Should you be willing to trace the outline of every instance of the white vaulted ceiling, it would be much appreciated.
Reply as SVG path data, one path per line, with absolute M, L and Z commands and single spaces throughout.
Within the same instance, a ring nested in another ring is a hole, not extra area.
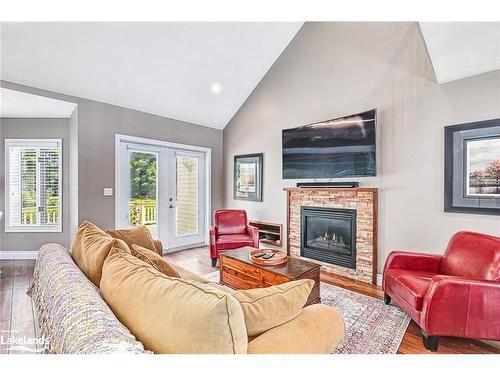
M 438 82 L 443 83 L 495 70 L 500 69 L 500 22 L 421 22 L 420 25 L 434 69 Z
M 189 122 L 221 129 L 226 125 L 298 31 L 303 23 L 169 23 L 1 23 L 1 53 L 0 78 L 4 80 L 66 94 L 104 102 Z
M 18 91 L 0 88 L 0 117 L 7 118 L 69 118 L 77 106 L 76 104 L 64 101 L 26 93 Z
M 187 23 L 181 22 L 145 23 L 2 23 L 0 31 L 0 79 L 43 89 L 104 102 L 163 116 L 220 129 L 224 128 L 301 27 L 303 23 Z M 421 22 L 420 26 L 439 84 L 494 70 L 500 69 L 500 23 L 468 22 Z

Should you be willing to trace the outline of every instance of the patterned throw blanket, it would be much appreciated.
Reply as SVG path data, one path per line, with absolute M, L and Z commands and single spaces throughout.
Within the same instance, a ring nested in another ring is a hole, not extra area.
M 44 352 L 49 353 L 83 354 L 94 353 L 145 353 L 143 346 L 115 316 L 100 295 L 99 290 L 85 276 L 75 264 L 67 250 L 58 244 L 48 244 L 40 248 L 35 268 L 33 280 L 27 292 L 32 297 L 34 304 L 41 335 L 45 344 Z

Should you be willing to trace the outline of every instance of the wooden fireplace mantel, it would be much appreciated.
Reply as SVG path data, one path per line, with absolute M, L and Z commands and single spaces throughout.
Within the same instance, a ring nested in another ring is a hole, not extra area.
M 282 190 L 287 191 L 331 191 L 338 192 L 342 191 L 357 192 L 371 192 L 376 193 L 378 190 L 378 188 L 349 188 L 339 187 L 335 188 L 331 187 L 286 187 Z

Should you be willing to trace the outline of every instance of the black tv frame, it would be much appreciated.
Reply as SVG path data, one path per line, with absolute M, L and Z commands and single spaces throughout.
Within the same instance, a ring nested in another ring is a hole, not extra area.
M 355 178 L 372 177 L 376 177 L 378 168 L 377 161 L 377 144 L 378 122 L 378 112 L 377 108 L 373 108 L 368 110 L 355 113 L 350 115 L 342 116 L 332 119 L 316 122 L 311 123 L 292 128 L 282 129 L 282 179 L 287 180 L 306 180 L 327 179 L 340 179 Z M 374 149 L 375 147 L 374 156 L 374 162 L 375 166 L 373 174 L 354 174 L 342 176 L 320 176 L 308 177 L 310 176 L 302 177 L 286 177 L 284 172 L 285 170 L 285 163 L 283 155 L 283 148 L 285 141 L 285 132 L 287 131 L 296 129 L 305 126 L 324 123 L 339 120 L 345 118 L 352 117 L 357 115 L 366 113 L 371 111 L 375 111 L 374 118 L 375 123 L 374 126 Z

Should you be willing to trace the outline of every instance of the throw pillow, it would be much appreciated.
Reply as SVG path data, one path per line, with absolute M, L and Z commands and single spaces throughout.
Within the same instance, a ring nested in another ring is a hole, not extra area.
M 159 252 L 154 243 L 154 241 L 149 230 L 143 225 L 141 226 L 135 227 L 128 229 L 113 230 L 109 230 L 106 232 L 114 238 L 122 239 L 132 250 L 132 245 L 135 244 L 142 247 L 159 253 Z
M 314 285 L 314 280 L 303 279 L 269 287 L 245 290 L 240 290 L 232 293 L 232 296 L 236 298 L 242 307 L 248 336 L 253 336 L 258 335 L 293 319 L 301 313 L 304 306 Z
M 126 243 L 107 234 L 93 223 L 85 221 L 79 226 L 71 247 L 71 255 L 75 263 L 86 276 L 97 286 L 99 286 L 104 261 L 113 247 L 119 248 L 129 253 L 130 251 Z
M 171 265 L 163 258 L 155 252 L 143 247 L 136 244 L 132 244 L 131 252 L 133 256 L 138 258 L 154 267 L 155 269 L 169 277 L 181 278 L 181 277 L 174 267 Z
M 146 348 L 156 353 L 189 354 L 242 354 L 247 352 L 248 342 L 243 314 L 239 303 L 231 295 L 201 283 L 166 276 L 138 258 L 114 248 L 104 263 L 103 274 L 100 286 L 102 296 L 116 316 Z

